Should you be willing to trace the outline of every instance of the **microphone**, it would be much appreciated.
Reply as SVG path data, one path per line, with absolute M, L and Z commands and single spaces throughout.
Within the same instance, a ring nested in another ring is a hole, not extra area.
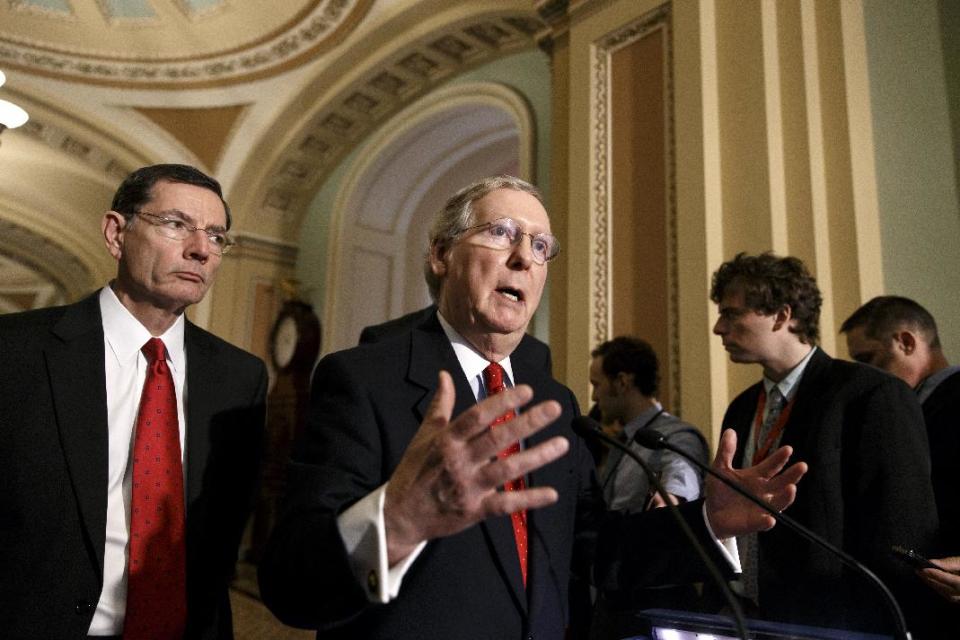
M 674 520 L 690 543 L 705 566 L 711 578 L 719 588 L 730 607 L 738 635 L 743 640 L 748 639 L 744 615 L 740 605 L 720 571 L 680 513 L 678 507 L 670 500 L 659 479 L 647 462 L 625 444 L 603 432 L 599 424 L 589 416 L 579 416 L 573 419 L 571 425 L 575 433 L 585 439 L 597 439 L 620 450 L 640 466 L 648 478 L 651 485 L 664 502 Z
M 663 435 L 647 430 L 641 430 L 634 438 L 642 447 L 658 450 L 666 449 L 684 458 L 705 473 L 713 477 L 775 518 L 777 522 L 811 542 L 830 552 L 846 566 L 863 575 L 880 590 L 892 613 L 897 630 L 897 637 L 903 640 L 911 640 L 911 635 L 908 629 L 901 609 L 891 591 L 876 574 L 860 562 L 819 535 L 783 513 L 773 509 L 760 499 L 733 481 L 688 454 L 668 441 Z

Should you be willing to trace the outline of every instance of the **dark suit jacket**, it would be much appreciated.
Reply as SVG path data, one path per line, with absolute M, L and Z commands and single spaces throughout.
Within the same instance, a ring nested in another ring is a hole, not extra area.
M 865 564 L 888 583 L 908 610 L 912 599 L 928 597 L 910 570 L 889 552 L 892 545 L 928 550 L 935 537 L 937 522 L 930 479 L 929 453 L 916 397 L 902 381 L 866 365 L 835 360 L 819 350 L 812 357 L 799 383 L 798 393 L 780 444 L 794 447 L 793 461 L 807 461 L 810 469 L 799 485 L 796 501 L 789 511 L 791 516 Z M 866 630 L 892 631 L 885 607 L 876 590 L 860 577 L 851 575 L 831 556 L 801 539 L 782 526 L 760 534 L 760 609 L 764 617 L 809 624 Z M 722 424 L 738 433 L 736 467 L 740 465 L 762 386 L 760 382 L 739 395 L 729 407 Z
M 552 398 L 562 404 L 563 416 L 528 442 L 530 446 L 560 433 L 572 442 L 568 455 L 528 476 L 528 485 L 553 485 L 561 494 L 558 504 L 529 513 L 530 558 L 526 593 L 523 586 L 509 517 L 493 518 L 450 537 L 430 541 L 405 577 L 398 597 L 387 605 L 369 604 L 364 587 L 354 579 L 336 524 L 336 515 L 387 481 L 418 428 L 436 389 L 438 371 L 443 368 L 453 375 L 456 391 L 455 416 L 475 404 L 474 396 L 438 320 L 434 317 L 424 325 L 389 340 L 329 355 L 320 362 L 314 375 L 311 411 L 304 440 L 296 448 L 291 466 L 290 495 L 260 566 L 260 592 L 271 611 L 289 625 L 319 629 L 319 638 L 469 639 L 562 638 L 567 617 L 567 590 L 575 557 L 581 570 L 587 563 L 602 509 L 593 465 L 583 442 L 571 432 L 570 421 L 579 411 L 572 393 L 519 353 L 511 357 L 516 382 L 533 386 L 536 402 Z M 662 516 L 631 539 L 631 545 L 663 545 L 661 572 L 669 571 L 683 553 L 673 526 L 657 527 L 668 516 Z M 630 523 L 615 523 L 611 528 L 630 529 Z
M 942 381 L 922 405 L 930 445 L 933 488 L 939 513 L 942 548 L 938 554 L 960 555 L 960 483 L 956 476 L 956 468 L 960 458 L 960 371 Z
M 360 334 L 359 344 L 367 344 L 380 341 L 406 332 L 420 325 L 434 317 L 437 311 L 436 305 L 431 305 L 427 307 L 377 325 L 365 327 Z M 531 335 L 525 334 L 515 352 L 520 357 L 534 365 L 540 363 L 542 370 L 549 374 L 552 370 L 552 359 L 549 346 Z
M 97 294 L 71 306 L 0 316 L 0 548 L 0 633 L 5 638 L 85 638 L 102 589 L 107 503 L 108 444 L 103 333 Z M 267 375 L 261 361 L 187 322 L 185 330 L 187 369 L 186 443 L 188 638 L 230 638 L 232 633 L 227 586 L 259 473 Z

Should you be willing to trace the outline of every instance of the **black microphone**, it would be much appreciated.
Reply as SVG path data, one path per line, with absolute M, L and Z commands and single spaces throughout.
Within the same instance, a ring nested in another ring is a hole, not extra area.
M 648 478 L 651 485 L 664 502 L 676 523 L 687 538 L 705 566 L 712 579 L 719 588 L 730 607 L 738 635 L 743 640 L 748 638 L 744 616 L 740 604 L 716 565 L 710 557 L 690 527 L 664 489 L 658 476 L 642 458 L 625 444 L 603 432 L 599 424 L 594 420 L 586 416 L 579 416 L 573 419 L 571 425 L 575 433 L 585 439 L 595 438 L 620 450 L 640 466 Z
M 807 540 L 819 546 L 834 555 L 846 566 L 863 575 L 880 590 L 892 613 L 899 637 L 903 640 L 911 640 L 911 635 L 908 629 L 901 609 L 891 591 L 876 574 L 857 560 L 822 537 L 781 512 L 773 509 L 753 494 L 672 444 L 662 435 L 649 430 L 642 430 L 636 434 L 635 441 L 645 448 L 654 449 L 666 449 L 684 458 L 704 472 L 715 478 L 774 517 L 777 521 Z

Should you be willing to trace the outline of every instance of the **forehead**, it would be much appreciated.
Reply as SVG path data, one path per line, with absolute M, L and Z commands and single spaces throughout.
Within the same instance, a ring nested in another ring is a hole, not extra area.
M 595 385 L 600 386 L 608 379 L 602 368 L 602 357 L 598 356 L 592 358 L 589 369 L 589 374 L 590 382 Z
M 589 367 L 591 375 L 600 372 L 602 369 L 602 356 L 593 356 L 590 363 L 590 367 Z
M 851 328 L 846 334 L 846 339 L 850 352 L 883 349 L 884 345 L 883 341 L 872 338 L 866 335 L 866 327 L 862 325 Z
M 487 222 L 500 218 L 509 217 L 519 222 L 526 232 L 550 232 L 550 221 L 546 210 L 537 198 L 530 194 L 525 192 L 507 188 L 503 188 L 492 191 L 474 202 L 472 207 L 474 220 L 476 224 Z
M 218 195 L 207 188 L 189 184 L 165 181 L 160 181 L 153 186 L 147 206 L 151 213 L 164 213 L 179 212 L 189 219 L 193 223 L 202 226 L 226 226 L 226 211 Z
M 743 310 L 747 309 L 744 292 L 740 285 L 732 284 L 725 289 L 718 305 L 720 309 Z

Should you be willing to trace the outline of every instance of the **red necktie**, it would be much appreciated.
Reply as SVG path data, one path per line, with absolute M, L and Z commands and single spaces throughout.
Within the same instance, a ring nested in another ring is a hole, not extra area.
M 184 504 L 183 478 L 176 396 L 172 375 L 166 361 L 164 344 L 159 338 L 152 338 L 141 348 L 149 364 L 135 427 L 133 454 L 133 477 L 126 613 L 123 636 L 124 640 L 182 638 L 186 619 Z
M 528 554 L 527 537 L 527 514 L 525 510 L 510 514 L 520 565 L 523 582 L 526 587 Z M 499 393 L 505 389 L 503 368 L 497 363 L 491 363 L 483 371 L 484 382 L 489 397 Z M 504 486 L 506 491 L 516 491 L 525 489 L 524 477 L 508 481 Z M 520 443 L 516 442 L 497 454 L 499 458 L 504 458 L 520 451 Z M 493 421 L 491 427 L 507 422 L 515 417 L 515 411 L 511 409 Z

